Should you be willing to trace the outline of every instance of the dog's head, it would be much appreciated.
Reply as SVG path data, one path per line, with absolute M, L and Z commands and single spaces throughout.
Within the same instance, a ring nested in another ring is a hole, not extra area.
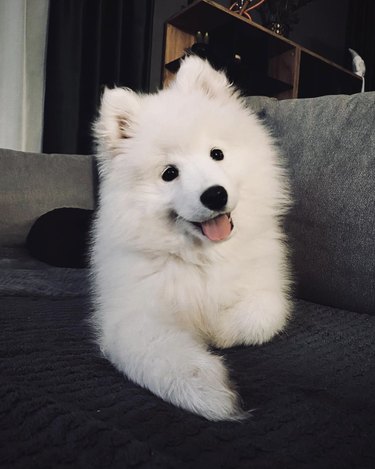
M 94 127 L 99 149 L 98 155 L 102 178 L 101 204 L 121 226 L 127 241 L 143 249 L 166 249 L 171 252 L 178 251 L 185 242 L 205 246 L 229 239 L 236 224 L 236 217 L 245 184 L 253 194 L 253 198 L 258 198 L 261 193 L 259 179 L 261 167 L 270 157 L 269 137 L 252 113 L 247 109 L 235 88 L 231 86 L 223 72 L 216 71 L 206 62 L 196 57 L 190 57 L 184 60 L 174 82 L 167 88 L 153 95 L 138 94 L 128 89 L 107 89 L 103 95 L 99 118 Z

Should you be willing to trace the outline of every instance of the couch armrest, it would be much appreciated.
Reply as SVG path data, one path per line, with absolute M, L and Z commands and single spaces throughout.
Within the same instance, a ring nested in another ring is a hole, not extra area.
M 30 228 L 35 220 L 43 214 L 53 209 L 63 207 L 71 207 L 92 209 L 94 205 L 94 158 L 89 155 L 68 155 L 28 153 L 4 149 L 0 149 L 0 245 L 5 246 L 23 245 Z

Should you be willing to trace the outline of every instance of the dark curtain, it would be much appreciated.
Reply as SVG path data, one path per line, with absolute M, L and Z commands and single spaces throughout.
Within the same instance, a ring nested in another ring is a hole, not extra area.
M 366 91 L 375 90 L 375 0 L 349 0 L 347 31 L 347 46 L 357 51 L 365 61 L 366 65 L 366 72 L 365 81 Z
M 103 86 L 126 86 L 137 90 L 148 91 L 149 81 L 152 28 L 154 0 L 50 0 L 47 53 L 44 119 L 43 151 L 47 153 L 65 153 L 88 154 L 93 152 L 91 126 L 96 114 Z

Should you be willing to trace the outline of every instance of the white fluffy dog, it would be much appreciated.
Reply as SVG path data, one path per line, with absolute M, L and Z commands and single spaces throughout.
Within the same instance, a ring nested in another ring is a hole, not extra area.
M 128 89 L 107 89 L 103 95 L 99 117 L 95 125 L 101 178 L 100 203 L 94 229 L 92 257 L 95 303 L 94 320 L 101 350 L 112 363 L 132 380 L 169 402 L 212 420 L 241 418 L 245 413 L 240 409 L 238 396 L 231 385 L 223 358 L 208 350 L 209 345 L 222 348 L 243 344 L 260 344 L 269 340 L 285 326 L 290 310 L 288 295 L 290 282 L 284 238 L 280 225 L 280 215 L 284 214 L 289 203 L 287 186 L 272 139 L 222 72 L 215 71 L 208 63 L 195 56 L 184 60 L 173 83 L 166 89 L 151 95 L 140 95 Z

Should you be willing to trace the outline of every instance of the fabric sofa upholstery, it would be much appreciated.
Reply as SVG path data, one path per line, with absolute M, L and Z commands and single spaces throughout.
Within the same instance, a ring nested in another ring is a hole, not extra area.
M 55 208 L 66 207 L 74 207 L 92 209 L 94 205 L 94 191 L 95 173 L 92 157 L 87 155 L 63 155 L 27 153 L 4 149 L 0 149 L 0 245 L 11 246 L 24 244 L 27 235 L 34 221 L 43 214 Z
M 287 229 L 290 235 L 299 296 L 311 301 L 363 313 L 375 314 L 375 218 L 374 214 L 375 200 L 375 92 L 347 96 L 340 96 L 298 100 L 278 101 L 267 98 L 250 98 L 249 103 L 269 126 L 279 141 L 292 181 L 295 205 L 287 220 Z

